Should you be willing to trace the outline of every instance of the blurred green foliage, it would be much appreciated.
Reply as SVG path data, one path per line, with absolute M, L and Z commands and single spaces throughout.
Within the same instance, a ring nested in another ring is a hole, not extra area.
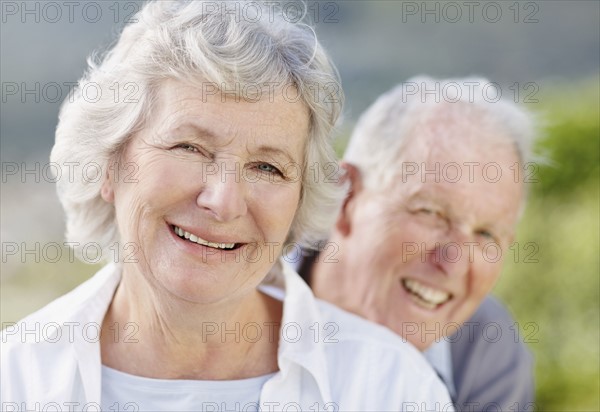
M 599 83 L 598 78 L 562 86 L 556 86 L 541 97 L 539 107 L 540 120 L 545 127 L 542 131 L 542 139 L 540 147 L 540 151 L 547 154 L 551 163 L 541 170 L 542 175 L 538 185 L 533 188 L 536 193 L 558 197 L 568 196 L 580 187 L 592 183 L 597 183 L 600 175 L 599 100 Z
M 518 259 L 513 252 L 506 256 L 505 270 L 495 291 L 513 312 L 521 328 L 521 335 L 536 357 L 537 410 L 576 411 L 600 411 L 600 286 L 599 239 L 600 133 L 599 82 L 597 78 L 577 84 L 557 86 L 543 96 L 535 110 L 547 122 L 538 148 L 550 159 L 549 164 L 539 167 L 538 182 L 532 184 L 528 207 L 519 228 L 514 250 L 520 250 Z

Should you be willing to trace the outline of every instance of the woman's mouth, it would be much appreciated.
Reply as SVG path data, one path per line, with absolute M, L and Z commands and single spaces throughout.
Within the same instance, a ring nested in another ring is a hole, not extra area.
M 203 239 L 196 235 L 186 231 L 179 227 L 171 224 L 171 227 L 177 236 L 192 243 L 195 243 L 204 246 L 216 249 L 223 250 L 232 250 L 236 249 L 242 245 L 241 243 L 224 243 L 214 242 L 207 240 Z
M 410 295 L 417 304 L 427 309 L 435 309 L 450 300 L 452 296 L 450 293 L 425 285 L 413 279 L 404 278 L 401 281 L 403 287 Z

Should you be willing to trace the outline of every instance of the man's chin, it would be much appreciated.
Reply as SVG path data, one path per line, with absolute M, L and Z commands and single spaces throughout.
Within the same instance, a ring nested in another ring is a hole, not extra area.
M 420 351 L 423 352 L 430 348 L 435 342 L 435 338 L 431 341 L 422 341 L 418 339 L 406 339 L 406 340 Z
M 446 339 L 453 334 L 459 329 L 460 325 L 446 320 L 440 320 L 439 316 L 435 316 L 436 314 L 429 312 L 424 317 L 422 313 L 415 313 L 412 311 L 403 319 L 411 319 L 410 321 L 406 320 L 402 320 L 394 325 L 395 327 L 391 329 L 396 333 L 401 336 L 404 341 L 407 341 L 421 351 L 425 351 L 434 344 Z

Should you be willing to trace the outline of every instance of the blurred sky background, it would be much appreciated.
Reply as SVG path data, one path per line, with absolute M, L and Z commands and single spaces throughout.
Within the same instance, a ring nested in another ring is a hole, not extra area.
M 598 217 L 600 20 L 599 1 L 527 1 L 477 2 L 472 10 L 467 2 L 346 1 L 306 3 L 319 37 L 332 56 L 340 72 L 346 96 L 345 121 L 340 130 L 341 145 L 359 115 L 376 97 L 400 82 L 420 73 L 438 77 L 484 76 L 501 85 L 503 93 L 512 95 L 516 82 L 520 90 L 519 103 L 540 114 L 547 124 L 540 147 L 554 162 L 540 169 L 540 182 L 533 185 L 531 199 L 517 239 L 522 245 L 532 241 L 538 248 L 534 262 L 511 258 L 495 292 L 508 304 L 537 359 L 538 410 L 600 410 L 600 401 Z M 0 155 L 2 162 L 1 217 L 2 256 L 0 321 L 15 321 L 67 291 L 93 273 L 97 268 L 68 262 L 67 256 L 54 264 L 30 254 L 25 257 L 5 253 L 9 244 L 63 242 L 64 219 L 52 184 L 31 175 L 9 174 L 6 169 L 15 164 L 32 169 L 38 161 L 42 170 L 53 144 L 59 106 L 69 89 L 63 84 L 78 81 L 86 67 L 86 56 L 113 41 L 131 12 L 139 9 L 140 2 L 70 2 L 1 2 L 0 67 L 2 94 L 0 121 Z M 34 89 L 37 82 L 39 91 L 21 96 L 21 88 Z M 524 100 L 533 89 L 526 84 L 535 85 L 534 102 Z M 62 98 L 58 99 L 55 87 L 51 83 L 61 85 Z

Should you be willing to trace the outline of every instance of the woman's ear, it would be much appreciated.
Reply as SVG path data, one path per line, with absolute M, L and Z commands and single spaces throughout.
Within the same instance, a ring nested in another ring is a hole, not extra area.
M 352 232 L 353 213 L 355 209 L 356 199 L 363 189 L 362 178 L 357 167 L 349 163 L 342 162 L 340 166 L 344 171 L 342 182 L 343 183 L 349 184 L 349 188 L 336 221 L 335 227 L 342 236 L 347 236 Z

